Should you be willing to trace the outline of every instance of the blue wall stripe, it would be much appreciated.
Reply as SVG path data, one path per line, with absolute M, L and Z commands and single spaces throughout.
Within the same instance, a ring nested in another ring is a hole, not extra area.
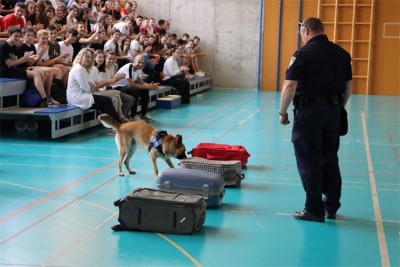
M 260 24 L 259 43 L 259 51 L 258 70 L 258 91 L 261 91 L 261 78 L 262 80 L 261 71 L 262 53 L 263 29 L 263 21 L 264 23 L 263 16 L 264 11 L 263 13 L 264 0 L 261 0 L 260 3 Z
M 299 22 L 302 21 L 301 17 L 302 11 L 301 13 L 302 7 L 302 0 L 299 0 L 299 5 L 298 16 L 298 20 Z M 298 29 L 297 44 L 297 50 L 299 49 L 300 45 L 300 34 Z M 298 28 L 299 30 L 299 27 Z
M 282 15 L 282 0 L 280 0 L 279 13 L 279 19 L 278 36 L 278 40 L 277 65 L 277 69 L 276 86 L 276 91 L 279 92 L 279 85 L 280 67 L 280 55 L 281 37 L 281 33 Z

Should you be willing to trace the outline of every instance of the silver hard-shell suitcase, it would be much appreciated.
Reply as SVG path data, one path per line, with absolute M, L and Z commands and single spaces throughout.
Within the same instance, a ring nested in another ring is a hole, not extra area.
M 241 168 L 242 162 L 237 160 L 227 161 L 211 160 L 198 157 L 193 157 L 191 158 L 187 158 L 180 160 L 179 164 L 182 168 L 187 169 L 192 169 L 201 170 L 214 173 L 218 173 L 224 177 L 226 187 L 237 187 L 241 185 L 241 180 L 245 178 L 245 176 L 242 172 Z

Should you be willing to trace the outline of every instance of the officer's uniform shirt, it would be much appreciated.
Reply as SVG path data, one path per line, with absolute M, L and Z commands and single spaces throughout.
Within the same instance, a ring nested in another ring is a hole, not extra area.
M 289 66 L 286 72 L 286 80 L 297 80 L 296 96 L 305 95 L 317 95 L 335 93 L 342 93 L 344 92 L 347 81 L 352 80 L 351 59 L 350 54 L 339 46 L 329 41 L 325 34 L 321 34 L 316 36 L 309 40 L 305 46 L 296 51 L 290 61 Z

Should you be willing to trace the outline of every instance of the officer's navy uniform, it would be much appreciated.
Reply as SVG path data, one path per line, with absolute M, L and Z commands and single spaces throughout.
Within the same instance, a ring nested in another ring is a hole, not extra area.
M 292 132 L 292 141 L 294 146 L 298 169 L 306 195 L 305 210 L 317 216 L 324 216 L 325 212 L 334 215 L 340 206 L 341 186 L 341 176 L 338 163 L 339 135 L 340 107 L 343 103 L 343 96 L 346 86 L 346 82 L 352 80 L 351 59 L 350 55 L 339 46 L 329 41 L 326 35 L 322 34 L 314 37 L 308 41 L 304 47 L 296 51 L 286 72 L 286 80 L 297 80 L 297 86 L 294 101 L 295 108 L 294 113 L 294 124 Z M 323 200 L 321 194 L 325 195 Z

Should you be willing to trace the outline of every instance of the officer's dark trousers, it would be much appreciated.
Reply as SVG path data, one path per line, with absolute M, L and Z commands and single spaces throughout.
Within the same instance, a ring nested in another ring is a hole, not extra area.
M 336 213 L 340 206 L 341 188 L 341 176 L 338 163 L 339 136 L 338 132 L 339 122 L 339 106 L 327 104 L 317 104 L 295 111 L 294 123 L 292 136 L 298 169 L 306 195 L 305 209 L 317 216 L 324 216 L 325 212 L 332 213 Z M 322 200 L 322 194 L 326 195 Z

